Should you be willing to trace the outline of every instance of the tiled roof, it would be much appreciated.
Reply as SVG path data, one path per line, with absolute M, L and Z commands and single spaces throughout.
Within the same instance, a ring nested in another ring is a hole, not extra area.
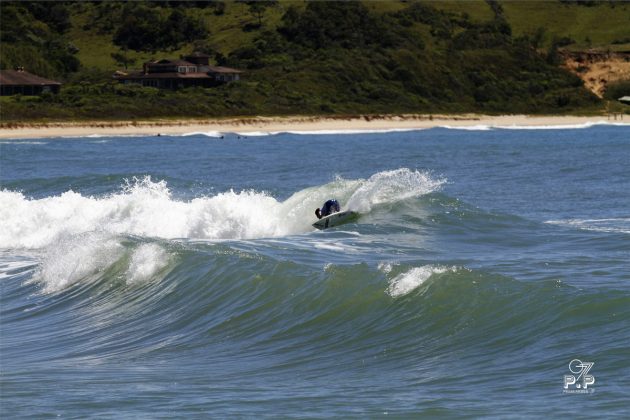
M 146 64 L 149 66 L 170 66 L 174 65 L 181 66 L 196 66 L 196 64 L 183 60 L 161 60 L 157 62 L 150 62 Z
M 241 72 L 243 71 L 232 68 L 219 66 L 207 66 L 209 67 L 209 71 L 213 73 L 243 73 Z
M 116 75 L 115 77 L 119 79 L 192 79 L 211 78 L 208 74 L 204 72 L 200 73 L 182 73 L 174 72 L 156 73 L 152 73 L 146 74 L 141 72 L 139 73 L 132 73 L 125 75 L 120 76 Z
M 61 83 L 59 82 L 43 78 L 39 76 L 29 73 L 25 71 L 7 70 L 0 70 L 0 85 L 33 85 L 37 86 L 52 85 L 61 85 Z

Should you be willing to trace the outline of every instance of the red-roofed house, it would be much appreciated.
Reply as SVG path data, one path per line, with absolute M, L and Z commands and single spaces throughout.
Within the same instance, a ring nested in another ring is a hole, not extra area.
M 58 93 L 61 85 L 59 82 L 43 78 L 25 71 L 21 67 L 16 70 L 0 70 L 0 95 L 4 96 L 20 94 L 25 95 L 39 95 L 44 92 L 49 92 Z
M 136 83 L 151 87 L 174 89 L 194 86 L 211 87 L 221 83 L 240 80 L 241 71 L 233 68 L 214 66 L 209 65 L 209 56 L 202 54 L 197 53 L 184 57 L 184 60 L 162 60 L 144 63 L 142 72 L 130 73 L 117 72 L 113 77 L 123 83 Z

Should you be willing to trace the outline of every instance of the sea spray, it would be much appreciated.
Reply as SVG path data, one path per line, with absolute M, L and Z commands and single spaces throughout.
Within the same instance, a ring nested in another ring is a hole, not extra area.
M 64 289 L 78 282 L 83 281 L 111 266 L 124 255 L 125 249 L 116 239 L 106 234 L 93 232 L 59 238 L 58 242 L 46 249 L 43 259 L 33 279 L 43 285 L 43 293 L 53 293 Z
M 248 239 L 284 236 L 309 232 L 314 219 L 313 210 L 321 205 L 327 198 L 336 197 L 341 201 L 343 207 L 367 213 L 376 205 L 394 202 L 423 195 L 439 189 L 446 180 L 433 178 L 429 173 L 404 169 L 377 173 L 366 180 L 336 180 L 331 183 L 298 191 L 282 202 L 264 192 L 246 190 L 238 192 L 231 190 L 211 196 L 201 196 L 188 201 L 174 199 L 165 181 L 154 181 L 148 176 L 125 182 L 120 192 L 98 197 L 88 196 L 72 191 L 40 199 L 32 199 L 19 192 L 0 190 L 0 248 L 14 248 L 37 249 L 56 243 L 60 238 L 90 232 L 101 232 L 111 235 L 133 235 L 142 237 L 172 239 Z
M 373 175 L 368 179 L 359 183 L 359 187 L 354 191 L 348 201 L 347 208 L 361 212 L 366 212 L 371 210 L 373 206 L 385 203 L 391 203 L 414 197 L 418 197 L 439 190 L 446 181 L 444 178 L 434 178 L 430 173 L 416 170 L 414 171 L 405 168 L 395 170 L 380 172 Z
M 149 243 L 140 245 L 132 254 L 126 274 L 127 284 L 143 284 L 152 279 L 159 271 L 164 269 L 169 264 L 171 257 L 163 248 L 156 244 Z

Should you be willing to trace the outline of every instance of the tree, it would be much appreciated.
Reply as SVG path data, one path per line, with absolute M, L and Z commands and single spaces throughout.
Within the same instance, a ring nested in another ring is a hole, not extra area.
M 114 43 L 119 46 L 139 51 L 154 51 L 171 48 L 177 49 L 184 42 L 189 42 L 206 37 L 208 33 L 201 19 L 190 17 L 183 11 L 179 9 L 175 9 L 165 18 L 155 9 L 140 3 L 131 3 L 125 5 L 124 15 L 125 19 L 114 35 Z
M 111 57 L 118 63 L 116 64 L 122 65 L 126 70 L 128 67 L 128 65 L 132 65 L 136 62 L 136 58 L 132 58 L 127 55 L 127 51 L 126 49 L 122 49 L 118 52 L 111 53 Z
M 250 1 L 247 2 L 250 13 L 255 16 L 258 20 L 258 27 L 262 26 L 262 18 L 266 9 L 271 6 L 277 4 L 277 1 Z

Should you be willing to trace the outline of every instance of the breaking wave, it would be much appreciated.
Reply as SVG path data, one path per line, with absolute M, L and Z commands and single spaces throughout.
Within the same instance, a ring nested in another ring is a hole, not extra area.
M 212 196 L 203 196 L 184 201 L 174 199 L 165 181 L 154 181 L 148 176 L 128 182 L 119 192 L 100 197 L 86 196 L 74 191 L 40 199 L 31 199 L 18 192 L 5 190 L 0 192 L 0 248 L 40 249 L 64 240 L 92 232 L 107 236 L 115 235 L 170 239 L 248 239 L 284 236 L 312 231 L 313 210 L 330 197 L 339 198 L 345 208 L 368 213 L 375 205 L 394 202 L 426 194 L 438 190 L 445 181 L 426 172 L 404 169 L 380 172 L 367 179 L 346 180 L 340 177 L 331 183 L 298 191 L 282 202 L 265 192 L 248 190 L 237 192 L 231 190 Z

